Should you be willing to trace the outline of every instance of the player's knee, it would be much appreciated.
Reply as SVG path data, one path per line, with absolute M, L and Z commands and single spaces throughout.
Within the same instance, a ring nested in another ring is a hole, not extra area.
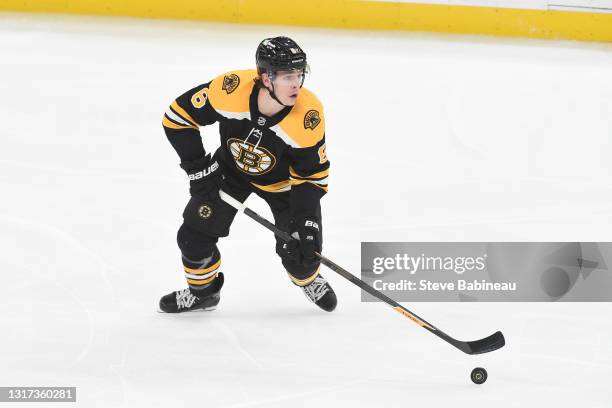
M 182 224 L 177 233 L 177 243 L 183 255 L 189 258 L 196 259 L 200 259 L 208 257 L 219 252 L 216 245 L 218 238 L 209 236 L 192 228 L 185 224 Z
M 199 231 L 209 236 L 216 237 L 224 237 L 229 234 L 229 230 L 237 211 L 231 206 L 223 201 L 218 197 L 207 199 L 197 196 L 192 196 L 183 213 L 184 224 L 195 230 Z

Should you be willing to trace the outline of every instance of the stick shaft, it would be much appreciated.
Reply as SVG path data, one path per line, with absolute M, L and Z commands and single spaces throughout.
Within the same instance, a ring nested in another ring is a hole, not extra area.
M 386 303 L 394 309 L 417 324 L 464 352 L 470 354 L 478 354 L 495 350 L 503 346 L 505 341 L 500 331 L 487 338 L 471 342 L 464 342 L 456 340 L 415 314 L 384 294 L 369 285 L 354 275 L 319 253 L 315 254 L 324 265 L 371 295 Z M 293 240 L 289 233 L 281 230 L 272 223 L 249 208 L 222 190 L 219 192 L 221 199 L 239 211 L 243 213 L 271 231 L 277 236 L 286 242 Z

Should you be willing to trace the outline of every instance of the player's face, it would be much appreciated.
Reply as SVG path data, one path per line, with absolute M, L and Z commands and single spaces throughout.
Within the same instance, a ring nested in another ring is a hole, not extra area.
M 296 103 L 299 92 L 303 83 L 304 73 L 302 70 L 293 70 L 291 71 L 279 71 L 277 72 L 273 81 L 275 94 L 283 104 L 290 106 L 294 105 Z

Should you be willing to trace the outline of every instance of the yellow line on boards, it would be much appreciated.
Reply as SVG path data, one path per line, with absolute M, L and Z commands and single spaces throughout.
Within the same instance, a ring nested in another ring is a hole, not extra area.
M 507 36 L 555 39 L 569 39 L 591 41 L 612 41 L 612 14 L 568 11 L 555 11 L 468 6 L 401 3 L 378 1 L 328 0 L 172 0 L 1 0 L 0 10 L 34 12 L 87 14 L 98 15 L 197 20 L 238 23 L 293 25 L 299 26 L 362 29 L 399 30 Z

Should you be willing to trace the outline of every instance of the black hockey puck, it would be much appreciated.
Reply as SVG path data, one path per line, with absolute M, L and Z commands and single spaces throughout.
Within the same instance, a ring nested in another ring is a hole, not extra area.
M 475 384 L 482 384 L 486 381 L 488 376 L 487 371 L 483 368 L 479 367 L 472 369 L 471 376 L 470 375 L 471 379 Z

